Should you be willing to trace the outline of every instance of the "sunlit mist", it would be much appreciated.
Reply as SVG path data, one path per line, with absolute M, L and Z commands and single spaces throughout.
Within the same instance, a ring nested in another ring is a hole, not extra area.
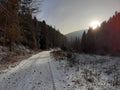
M 63 33 L 65 34 L 79 30 L 81 30 L 88 29 L 91 21 L 96 20 L 100 21 L 101 23 L 106 20 L 108 20 L 110 16 L 112 16 L 115 12 L 116 11 L 120 11 L 120 0 L 42 0 L 44 1 L 42 6 L 42 12 L 39 12 L 41 13 L 37 15 L 37 18 L 40 20 L 44 20 L 49 24 L 54 26 L 58 29 Z M 96 26 L 97 25 L 94 25 L 94 29 Z
M 91 26 L 93 29 L 97 29 L 95 28 L 100 27 L 100 22 L 96 20 L 94 22 L 93 20 L 90 24 L 90 28 Z

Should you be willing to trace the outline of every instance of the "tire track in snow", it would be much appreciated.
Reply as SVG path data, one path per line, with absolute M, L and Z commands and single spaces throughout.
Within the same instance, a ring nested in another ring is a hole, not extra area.
M 53 90 L 56 90 L 55 83 L 53 76 L 53 73 L 51 69 L 50 59 L 50 55 L 49 58 L 49 62 L 48 62 L 51 75 L 53 86 Z
M 5 79 L 0 80 L 0 90 L 56 90 L 55 87 L 55 86 L 52 73 L 50 66 L 50 61 L 49 63 L 50 59 L 49 61 L 50 58 L 49 51 L 45 51 L 47 52 L 42 52 L 33 56 L 33 57 L 21 62 L 21 64 L 20 64 L 6 73 L 5 76 L 6 78 L 10 78 L 10 80 Z M 39 83 L 39 86 L 35 84 L 37 83 L 35 82 L 39 82 L 37 84 Z M 15 82 L 15 78 L 16 79 L 20 79 L 16 81 L 18 82 Z M 12 83 L 13 82 L 14 82 L 17 84 L 13 85 Z M 15 72 L 16 74 L 13 77 L 13 75 Z M 40 72 L 42 72 L 41 76 L 40 73 Z M 41 81 L 43 82 L 40 82 Z M 30 82 L 32 83 L 29 83 Z

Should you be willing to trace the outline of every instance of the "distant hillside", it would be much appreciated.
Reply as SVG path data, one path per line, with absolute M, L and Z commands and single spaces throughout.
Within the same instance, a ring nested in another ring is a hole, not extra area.
M 83 34 L 84 31 L 88 32 L 87 31 L 89 30 L 80 30 L 78 31 L 77 31 L 66 34 L 67 39 L 70 40 L 72 38 L 73 40 L 76 36 L 77 37 L 81 38 Z

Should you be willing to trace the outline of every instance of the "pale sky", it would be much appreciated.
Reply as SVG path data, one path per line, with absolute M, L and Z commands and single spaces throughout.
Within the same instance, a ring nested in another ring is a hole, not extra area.
M 108 20 L 115 12 L 116 11 L 120 12 L 120 0 L 43 0 L 42 6 L 41 10 L 42 10 L 37 16 L 38 19 L 41 20 L 45 20 L 47 24 L 51 25 L 56 27 L 56 29 L 59 29 L 61 33 L 65 34 L 79 30 L 86 29 L 88 29 L 91 22 L 95 20 L 99 20 L 97 21 L 101 22 L 105 20 Z

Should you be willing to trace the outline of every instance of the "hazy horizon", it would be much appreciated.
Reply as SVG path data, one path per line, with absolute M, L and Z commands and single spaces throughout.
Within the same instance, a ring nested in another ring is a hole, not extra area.
M 41 7 L 42 12 L 40 12 L 37 16 L 38 19 L 41 20 L 45 20 L 47 24 L 51 25 L 56 27 L 56 29 L 59 29 L 61 33 L 65 34 L 76 31 L 80 30 L 87 29 L 92 21 L 97 20 L 101 23 L 102 22 L 109 19 L 110 17 L 114 15 L 115 11 L 120 11 L 120 1 L 118 0 L 89 0 L 91 1 L 85 0 L 44 0 Z

